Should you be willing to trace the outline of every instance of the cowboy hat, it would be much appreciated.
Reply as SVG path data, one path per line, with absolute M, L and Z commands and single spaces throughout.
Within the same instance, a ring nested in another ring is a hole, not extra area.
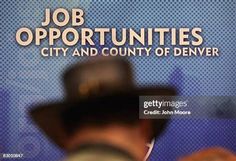
M 66 70 L 63 76 L 63 81 L 65 89 L 65 97 L 62 101 L 38 105 L 30 110 L 30 114 L 35 122 L 43 131 L 43 132 L 59 146 L 65 149 L 65 144 L 71 133 L 75 130 L 87 125 L 96 124 L 103 124 L 105 125 L 111 122 L 136 123 L 139 119 L 139 95 L 147 96 L 146 95 L 172 96 L 176 95 L 176 91 L 170 87 L 159 86 L 151 87 L 136 87 L 134 84 L 132 72 L 130 64 L 123 59 L 117 58 L 99 58 L 92 61 L 88 61 L 83 63 L 79 63 Z M 159 136 L 168 122 L 168 119 L 156 119 L 153 128 L 153 136 Z

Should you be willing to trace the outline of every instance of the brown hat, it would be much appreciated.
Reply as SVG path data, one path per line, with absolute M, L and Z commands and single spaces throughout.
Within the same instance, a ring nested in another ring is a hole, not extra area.
M 68 132 L 73 128 L 79 128 L 79 125 L 89 124 L 97 122 L 103 122 L 106 124 L 113 121 L 136 122 L 139 118 L 139 95 L 155 95 L 172 96 L 176 95 L 176 91 L 173 88 L 160 86 L 139 88 L 134 86 L 132 72 L 130 64 L 126 61 L 118 58 L 99 58 L 92 61 L 77 64 L 73 66 L 64 73 L 63 78 L 65 89 L 65 99 L 61 101 L 48 104 L 44 104 L 33 108 L 29 113 L 38 126 L 43 130 L 46 135 L 62 148 L 65 147 L 65 142 L 69 137 Z M 154 136 L 158 136 L 163 130 L 168 120 L 169 119 L 155 119 Z

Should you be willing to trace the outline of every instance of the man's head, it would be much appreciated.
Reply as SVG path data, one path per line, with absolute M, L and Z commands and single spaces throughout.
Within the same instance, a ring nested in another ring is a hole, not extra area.
M 76 65 L 66 71 L 63 78 L 66 94 L 64 102 L 58 102 L 45 105 L 41 105 L 31 111 L 31 115 L 36 122 L 55 143 L 64 149 L 69 152 L 73 151 L 83 145 L 91 145 L 90 146 L 105 144 L 106 146 L 115 147 L 124 151 L 125 151 L 137 160 L 142 160 L 145 155 L 146 149 L 146 143 L 150 141 L 151 139 L 160 135 L 167 123 L 169 119 L 145 120 L 139 119 L 139 96 L 141 95 L 148 96 L 146 95 L 172 96 L 177 94 L 172 88 L 160 86 L 139 88 L 134 85 L 131 67 L 128 62 L 120 59 L 97 59 L 96 61 L 92 61 L 85 63 Z
M 79 146 L 84 145 L 108 145 L 111 147 L 116 147 L 117 149 L 121 149 L 124 151 L 136 160 L 140 161 L 143 160 L 146 154 L 147 150 L 146 143 L 150 141 L 151 135 L 151 125 L 149 121 L 145 120 L 139 120 L 141 121 L 134 124 L 112 123 L 113 122 L 106 124 L 108 125 L 92 125 L 88 124 L 81 128 L 76 130 L 67 141 L 66 146 L 66 150 L 67 148 L 68 152 L 75 151 Z
M 117 147 L 126 151 L 137 160 L 143 159 L 147 151 L 146 143 L 150 142 L 153 138 L 157 136 L 164 128 L 167 121 L 165 120 L 158 120 L 139 119 L 139 111 L 137 108 L 139 105 L 139 101 L 138 96 L 128 93 L 121 93 L 119 94 L 113 94 L 109 96 L 99 97 L 94 98 L 87 102 L 83 106 L 83 102 L 79 103 L 85 108 L 77 108 L 72 106 L 77 106 L 77 104 L 73 105 L 69 108 L 65 110 L 62 114 L 62 118 L 63 122 L 68 138 L 65 144 L 65 149 L 70 152 L 77 148 L 81 145 L 102 144 L 110 145 L 114 147 Z M 158 129 L 155 129 L 157 123 L 159 123 Z

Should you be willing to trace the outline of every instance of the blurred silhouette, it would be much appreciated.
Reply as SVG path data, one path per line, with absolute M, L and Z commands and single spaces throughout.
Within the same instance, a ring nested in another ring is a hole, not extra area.
M 146 143 L 159 136 L 167 125 L 168 119 L 139 119 L 139 95 L 154 95 L 171 96 L 176 95 L 175 90 L 169 87 L 157 86 L 153 87 L 135 87 L 133 79 L 131 65 L 125 60 L 118 58 L 106 58 L 102 57 L 86 62 L 77 64 L 68 69 L 63 76 L 63 80 L 66 94 L 64 101 L 40 105 L 31 110 L 30 114 L 36 123 L 51 140 L 68 153 L 66 160 L 71 161 L 77 160 L 78 161 L 142 161 L 146 154 L 147 150 Z

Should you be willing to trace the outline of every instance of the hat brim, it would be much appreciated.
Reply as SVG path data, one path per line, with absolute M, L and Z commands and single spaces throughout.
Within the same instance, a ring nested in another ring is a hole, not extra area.
M 132 114 L 138 118 L 139 110 L 139 96 L 157 95 L 158 96 L 175 96 L 177 93 L 173 88 L 169 87 L 150 87 L 146 88 L 136 88 L 124 93 L 114 93 L 108 96 L 99 97 L 95 98 L 90 98 L 79 100 L 76 102 L 71 102 L 65 101 L 39 105 L 31 109 L 29 112 L 30 115 L 34 121 L 38 126 L 45 134 L 48 137 L 57 145 L 62 148 L 65 148 L 66 142 L 69 136 L 66 131 L 65 125 L 65 121 L 64 121 L 62 116 L 65 111 L 70 111 L 76 114 L 79 119 L 84 114 L 93 113 L 93 116 L 96 116 L 96 109 L 105 108 L 109 106 L 113 106 L 106 109 L 102 109 L 106 111 L 109 109 L 111 116 L 114 114 L 123 115 L 122 111 L 123 112 L 130 111 L 136 112 Z M 155 136 L 159 136 L 165 127 L 169 119 L 157 119 L 155 126 Z M 75 106 L 77 111 L 71 111 L 75 109 Z M 112 111 L 117 111 L 115 113 Z

